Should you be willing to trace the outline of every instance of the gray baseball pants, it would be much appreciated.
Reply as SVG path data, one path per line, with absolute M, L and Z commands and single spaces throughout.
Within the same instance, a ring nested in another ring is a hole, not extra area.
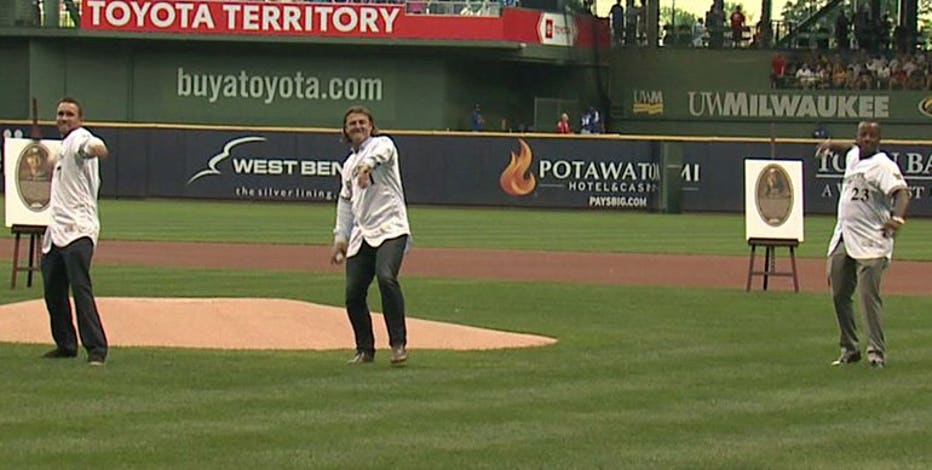
M 864 314 L 868 342 L 867 353 L 868 357 L 883 360 L 885 355 L 885 342 L 883 330 L 883 304 L 880 294 L 880 289 L 883 273 L 888 265 L 888 258 L 856 259 L 849 257 L 842 239 L 828 258 L 828 275 L 840 334 L 839 345 L 845 353 L 860 352 L 854 313 L 853 297 L 856 289 L 859 293 L 860 301 Z

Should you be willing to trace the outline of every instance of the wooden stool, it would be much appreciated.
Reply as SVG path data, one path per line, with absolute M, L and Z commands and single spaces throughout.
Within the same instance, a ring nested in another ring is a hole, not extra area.
M 792 277 L 795 292 L 799 292 L 799 285 L 795 257 L 795 248 L 799 245 L 799 241 L 795 239 L 777 239 L 751 238 L 747 240 L 750 247 L 750 255 L 749 268 L 747 280 L 746 291 L 750 291 L 753 276 L 757 275 L 762 276 L 762 286 L 765 291 L 768 289 L 768 281 L 770 276 L 781 276 Z M 776 271 L 776 258 L 775 247 L 789 247 L 791 266 L 791 271 Z M 764 266 L 763 270 L 754 270 L 755 251 L 757 246 L 765 246 L 765 252 Z
M 18 225 L 14 224 L 11 228 L 11 232 L 14 236 L 14 246 L 12 266 L 11 289 L 15 289 L 18 273 L 22 271 L 27 272 L 27 287 L 31 287 L 33 278 L 33 272 L 38 271 L 41 269 L 37 260 L 41 251 L 41 246 L 37 246 L 40 242 L 41 238 L 45 231 L 46 226 L 26 225 Z M 20 239 L 23 234 L 29 234 L 29 254 L 27 266 L 19 266 L 19 257 Z

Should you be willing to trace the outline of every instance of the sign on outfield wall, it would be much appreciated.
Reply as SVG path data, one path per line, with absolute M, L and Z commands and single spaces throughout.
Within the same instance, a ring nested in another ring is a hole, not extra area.
M 823 122 L 872 120 L 926 122 L 932 115 L 932 99 L 928 92 L 912 91 L 883 92 L 804 90 L 755 90 L 655 88 L 649 87 L 641 88 L 635 87 L 629 89 L 627 94 L 622 94 L 623 106 L 628 115 L 640 119 L 682 119 L 692 121 L 713 121 L 722 120 L 794 122 Z
M 574 139 L 486 137 L 416 136 L 394 136 L 401 155 L 400 163 L 408 200 L 413 203 L 490 205 L 540 207 L 649 208 L 659 189 L 660 171 L 647 142 L 593 141 L 583 147 Z M 185 156 L 183 165 L 154 165 L 147 184 L 147 196 L 296 201 L 335 201 L 339 190 L 339 170 L 348 150 L 337 134 L 304 133 L 232 132 L 193 133 L 185 131 L 171 131 L 160 136 L 160 153 Z M 151 146 L 151 142 L 137 141 L 134 146 Z M 178 168 L 184 168 L 185 172 L 179 179 Z M 144 187 L 126 183 L 125 188 Z M 121 143 L 134 140 L 122 138 Z
M 602 47 L 608 47 L 610 37 L 606 20 L 587 15 L 575 16 L 512 8 L 502 9 L 501 16 L 473 15 L 433 15 L 409 12 L 404 4 L 380 3 L 280 2 L 190 0 L 85 0 L 81 5 L 81 30 L 210 35 L 296 36 L 338 38 L 500 41 L 568 47 L 573 46 L 589 47 L 597 43 Z
M 460 134 L 406 134 L 393 136 L 398 146 L 406 196 L 411 204 L 464 205 L 622 210 L 649 210 L 656 207 L 662 194 L 661 147 L 657 141 L 573 136 L 568 137 L 515 134 L 480 135 Z M 114 157 L 101 162 L 103 197 L 152 197 L 279 201 L 334 202 L 339 190 L 339 169 L 349 150 L 337 132 L 305 132 L 237 129 L 93 128 L 108 144 Z M 745 209 L 743 161 L 747 158 L 769 160 L 770 144 L 757 142 L 683 142 L 679 180 L 682 210 L 742 213 Z M 803 166 L 802 193 L 805 213 L 834 214 L 844 171 L 843 154 L 815 155 L 815 144 L 776 144 L 778 160 L 800 160 Z M 911 189 L 910 215 L 932 216 L 932 144 L 918 145 L 884 145 L 884 149 L 899 165 Z

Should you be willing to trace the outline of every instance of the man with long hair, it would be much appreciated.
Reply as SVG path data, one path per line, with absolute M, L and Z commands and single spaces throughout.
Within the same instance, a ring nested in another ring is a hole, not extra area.
M 391 137 L 380 135 L 371 111 L 363 107 L 351 107 L 345 113 L 343 123 L 343 138 L 352 148 L 342 167 L 341 188 L 338 200 L 331 264 L 346 262 L 346 279 L 345 298 L 347 311 L 355 336 L 356 352 L 349 364 L 362 364 L 374 362 L 375 346 L 370 311 L 366 300 L 369 286 L 376 277 L 380 291 L 384 318 L 388 332 L 392 365 L 404 365 L 408 359 L 404 299 L 398 277 L 403 258 L 410 241 L 411 231 L 409 225 L 399 165 L 399 153 Z

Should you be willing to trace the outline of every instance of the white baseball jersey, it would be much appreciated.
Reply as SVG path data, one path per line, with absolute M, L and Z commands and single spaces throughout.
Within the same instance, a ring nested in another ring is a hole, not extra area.
M 100 182 L 98 157 L 90 158 L 84 156 L 83 146 L 94 136 L 83 127 L 72 129 L 63 140 L 52 178 L 49 209 L 51 220 L 43 237 L 42 252 L 47 254 L 53 246 L 64 247 L 82 237 L 89 237 L 96 246 L 100 229 L 97 200 Z
M 839 197 L 836 226 L 828 250 L 829 255 L 833 252 L 839 241 L 843 239 L 848 256 L 857 259 L 892 258 L 894 241 L 892 237 L 884 237 L 883 226 L 891 218 L 892 204 L 892 195 L 896 190 L 908 187 L 899 167 L 883 151 L 867 158 L 860 158 L 860 150 L 856 145 L 846 155 L 846 166 L 841 193 Z
M 338 203 L 337 219 L 334 231 L 335 241 L 348 241 L 347 257 L 355 255 L 359 250 L 364 239 L 371 247 L 377 247 L 387 240 L 411 234 L 407 214 L 396 146 L 390 138 L 385 136 L 373 136 L 361 144 L 359 148 L 348 156 L 342 167 L 340 199 Z M 369 187 L 364 188 L 359 186 L 356 176 L 359 165 L 366 165 L 372 169 Z

